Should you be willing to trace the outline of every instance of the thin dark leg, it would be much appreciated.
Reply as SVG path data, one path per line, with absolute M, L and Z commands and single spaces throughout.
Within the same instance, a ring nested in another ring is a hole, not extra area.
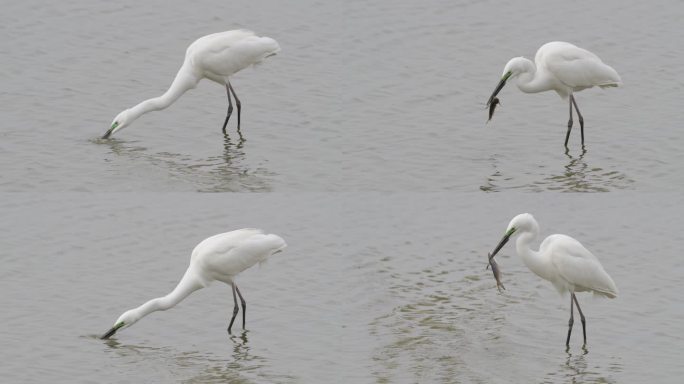
M 232 93 L 234 98 L 235 98 L 238 114 L 238 120 L 237 129 L 241 136 L 240 130 L 241 112 L 241 103 L 236 94 L 231 84 L 228 81 L 228 87 L 229 89 Z
M 226 127 L 233 110 L 232 101 L 231 101 L 229 84 L 230 83 L 226 84 L 226 90 L 228 98 L 229 104 L 226 117 L 223 125 L 222 130 L 225 135 L 226 131 Z
M 233 312 L 232 317 L 227 330 L 230 335 L 231 333 L 231 328 L 239 310 L 236 294 L 236 286 L 233 282 L 233 284 L 231 284 L 234 301 L 234 308 Z
M 570 135 L 573 123 L 573 107 L 572 102 L 573 104 L 573 97 L 571 93 L 569 103 L 569 119 L 567 127 L 568 127 L 566 135 L 565 144 L 564 144 L 566 148 L 567 148 Z
M 581 318 L 581 320 L 583 328 L 583 333 L 584 345 L 586 345 L 586 323 L 585 318 L 574 293 L 573 292 L 572 297 L 574 300 Z
M 573 304 L 574 292 L 573 294 L 572 292 L 570 302 L 571 300 L 571 310 L 570 308 L 571 315 L 568 324 L 569 327 L 566 342 L 566 347 L 569 347 L 569 342 L 573 325 L 574 324 L 573 309 Z
M 245 329 L 246 325 L 246 302 L 241 294 L 241 293 L 236 284 L 235 287 L 235 288 L 240 299 L 242 305 L 243 315 L 243 329 Z
M 571 100 L 574 105 L 576 111 L 578 116 L 579 121 L 581 128 L 581 135 L 582 145 L 584 145 L 584 130 L 583 117 L 580 112 L 577 105 L 575 98 L 571 94 Z

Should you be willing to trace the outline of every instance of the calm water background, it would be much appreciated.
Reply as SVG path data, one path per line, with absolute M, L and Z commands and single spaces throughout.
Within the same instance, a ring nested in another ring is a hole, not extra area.
M 324 2 L 316 1 L 271 1 L 216 1 L 117 1 L 4 2 L 0 19 L 2 67 L 0 159 L 3 163 L 0 188 L 15 191 L 392 191 L 560 190 L 564 191 L 673 190 L 684 185 L 681 116 L 684 79 L 681 75 L 684 7 L 681 2 L 607 2 L 367 1 Z M 108 141 L 98 140 L 118 112 L 165 91 L 181 64 L 187 44 L 206 33 L 246 26 L 281 42 L 282 54 L 234 77 L 233 84 L 243 103 L 243 128 L 247 141 L 239 145 L 233 124 L 229 141 L 220 132 L 227 103 L 224 89 L 206 80 L 165 111 L 146 115 Z M 508 59 L 515 56 L 533 57 L 538 47 L 551 39 L 571 41 L 596 53 L 621 73 L 624 88 L 581 91 L 576 99 L 586 119 L 587 153 L 581 153 L 578 131 L 572 137 L 569 155 L 563 151 L 568 105 L 554 93 L 524 95 L 512 83 L 501 93 L 502 106 L 488 126 L 484 104 L 495 86 Z
M 620 383 L 679 382 L 683 373 L 681 359 L 684 309 L 681 304 L 682 240 L 681 195 L 655 193 L 646 200 L 628 192 L 608 194 L 571 194 L 557 199 L 551 194 L 352 193 L 342 194 L 134 194 L 2 195 L 0 241 L 3 245 L 3 268 L 0 276 L 2 337 L 1 372 L 4 382 L 78 381 L 83 382 L 250 382 L 275 383 L 371 382 L 554 383 L 581 382 Z M 507 292 L 499 295 L 490 271 L 485 271 L 486 253 L 496 245 L 513 214 L 528 210 L 535 213 L 544 236 L 558 232 L 575 236 L 599 257 L 620 288 L 620 297 L 614 300 L 578 296 L 588 320 L 589 353 L 583 354 L 578 320 L 569 354 L 564 345 L 569 309 L 568 297 L 561 298 L 550 285 L 529 272 L 509 245 L 499 259 Z M 193 246 L 210 234 L 245 226 L 260 226 L 287 239 L 289 248 L 261 267 L 248 270 L 238 281 L 248 303 L 247 332 L 230 339 L 225 330 L 233 305 L 229 287 L 220 282 L 197 292 L 171 311 L 152 314 L 107 343 L 97 339 L 123 311 L 170 291 L 184 272 Z
M 684 157 L 681 128 L 684 6 L 681 2 L 486 2 L 422 1 L 366 2 L 274 1 L 190 2 L 175 1 L 119 1 L 3 2 L 0 17 L 0 293 L 0 382 L 379 382 L 537 382 L 660 383 L 681 381 L 684 307 L 681 300 Z M 559 231 L 576 237 L 600 258 L 620 289 L 617 301 L 579 296 L 588 319 L 589 351 L 581 351 L 579 321 L 569 354 L 564 349 L 569 301 L 527 270 L 509 245 L 499 260 L 508 290 L 500 295 L 483 261 L 515 213 L 534 212 L 545 236 Z M 174 310 L 150 316 L 107 343 L 97 339 L 123 311 L 171 290 L 186 268 L 193 245 L 209 235 L 251 225 L 282 235 L 291 246 L 263 267 L 247 271 L 239 280 L 250 306 L 247 332 L 230 339 L 224 331 L 233 305 L 229 288 L 220 284 L 196 293 Z M 282 53 L 259 67 L 238 73 L 232 82 L 243 103 L 243 142 L 238 140 L 233 120 L 229 138 L 220 133 L 226 107 L 225 90 L 206 80 L 165 111 L 148 114 L 110 140 L 98 140 L 119 111 L 165 91 L 180 66 L 186 46 L 200 35 L 244 26 L 280 41 Z M 553 93 L 523 95 L 512 83 L 501 92 L 502 106 L 487 126 L 484 104 L 509 58 L 522 55 L 532 58 L 538 46 L 550 40 L 568 40 L 593 51 L 618 70 L 625 84 L 619 89 L 583 91 L 576 96 L 586 123 L 587 150 L 580 149 L 578 126 L 566 154 L 563 147 L 568 105 Z M 198 192 L 273 192 L 215 194 Z

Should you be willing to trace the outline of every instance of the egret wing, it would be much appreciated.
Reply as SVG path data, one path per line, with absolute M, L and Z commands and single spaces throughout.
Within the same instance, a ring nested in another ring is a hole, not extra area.
M 617 72 L 611 67 L 602 62 L 600 58 L 591 52 L 568 43 L 558 42 L 554 42 L 546 44 L 540 48 L 535 57 L 536 66 L 543 68 L 563 83 L 577 91 L 583 89 L 595 86 L 616 86 L 621 84 L 621 79 Z
M 576 240 L 570 237 L 563 235 L 553 235 L 547 246 L 550 247 L 547 251 L 542 243 L 541 252 L 549 252 L 553 264 L 557 270 L 558 274 L 570 284 L 575 286 L 576 291 L 592 291 L 612 298 L 617 296 L 617 289 L 612 279 L 605 271 L 597 258 L 580 243 Z
M 188 48 L 187 56 L 193 61 L 194 65 L 204 71 L 204 75 L 210 78 L 221 77 L 227 77 L 251 65 L 258 63 L 266 56 L 279 50 L 279 46 L 273 39 L 266 37 L 258 37 L 253 32 L 245 30 L 237 30 L 208 35 L 199 39 Z

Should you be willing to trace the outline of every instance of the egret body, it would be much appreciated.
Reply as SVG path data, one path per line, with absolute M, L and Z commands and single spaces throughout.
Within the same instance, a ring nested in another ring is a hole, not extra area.
M 491 254 L 490 259 L 495 256 L 514 234 L 518 235 L 516 243 L 516 251 L 522 258 L 524 263 L 529 269 L 540 277 L 552 283 L 555 288 L 561 293 L 570 292 L 571 312 L 566 342 L 568 347 L 574 321 L 573 314 L 573 302 L 577 307 L 582 322 L 584 343 L 586 346 L 586 321 L 575 295 L 576 292 L 592 292 L 596 295 L 614 298 L 618 296 L 618 290 L 613 280 L 606 272 L 597 258 L 578 241 L 571 237 L 560 234 L 549 235 L 541 244 L 539 251 L 531 250 L 531 243 L 539 236 L 539 227 L 537 222 L 531 214 L 523 213 L 513 218 L 510 222 L 504 236 Z
M 246 303 L 235 282 L 235 277 L 241 272 L 259 262 L 263 262 L 271 255 L 281 251 L 286 247 L 285 241 L 279 236 L 272 234 L 265 234 L 261 229 L 241 229 L 209 237 L 199 243 L 194 249 L 191 256 L 190 264 L 184 275 L 174 290 L 165 296 L 150 300 L 138 307 L 124 312 L 115 322 L 111 329 L 100 338 L 107 339 L 120 330 L 129 327 L 152 312 L 170 309 L 196 290 L 206 287 L 213 281 L 220 281 L 231 285 L 234 299 L 234 309 L 227 331 L 231 334 L 231 328 L 239 310 L 236 295 L 240 296 L 243 312 L 243 329 L 245 325 L 246 313 Z
M 268 57 L 275 55 L 280 51 L 280 47 L 274 39 L 267 37 L 258 37 L 253 32 L 245 30 L 234 30 L 207 35 L 193 42 L 187 49 L 184 61 L 169 89 L 163 95 L 143 101 L 135 106 L 119 113 L 114 119 L 109 129 L 103 136 L 104 140 L 129 125 L 143 114 L 167 108 L 188 90 L 195 88 L 199 81 L 204 77 L 226 87 L 229 103 L 226 117 L 222 128 L 224 133 L 233 109 L 231 98 L 231 92 L 235 99 L 238 112 L 238 132 L 240 132 L 240 124 L 241 104 L 229 80 L 230 76 L 249 66 L 258 64 Z
M 562 99 L 569 99 L 570 118 L 568 122 L 565 143 L 566 148 L 573 123 L 573 104 L 577 113 L 581 129 L 582 144 L 584 144 L 584 120 L 577 106 L 573 93 L 596 86 L 603 88 L 610 87 L 616 87 L 622 84 L 620 76 L 613 68 L 603 63 L 601 59 L 593 53 L 566 42 L 549 42 L 540 47 L 536 53 L 534 63 L 530 60 L 523 57 L 517 57 L 510 60 L 505 66 L 501 80 L 490 97 L 487 105 L 490 105 L 509 79 L 514 79 L 519 89 L 526 93 L 534 93 L 555 90 Z

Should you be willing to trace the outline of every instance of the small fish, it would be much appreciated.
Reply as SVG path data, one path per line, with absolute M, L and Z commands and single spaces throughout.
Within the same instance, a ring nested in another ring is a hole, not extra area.
M 496 280 L 498 291 L 499 289 L 499 292 L 506 289 L 505 288 L 501 281 L 501 273 L 496 262 L 491 256 L 491 254 L 488 254 L 489 258 L 489 265 L 487 266 L 491 265 L 493 274 Z
M 500 104 L 500 101 L 496 96 L 492 101 L 489 106 L 489 118 L 487 122 L 489 122 L 493 116 L 496 106 Z

